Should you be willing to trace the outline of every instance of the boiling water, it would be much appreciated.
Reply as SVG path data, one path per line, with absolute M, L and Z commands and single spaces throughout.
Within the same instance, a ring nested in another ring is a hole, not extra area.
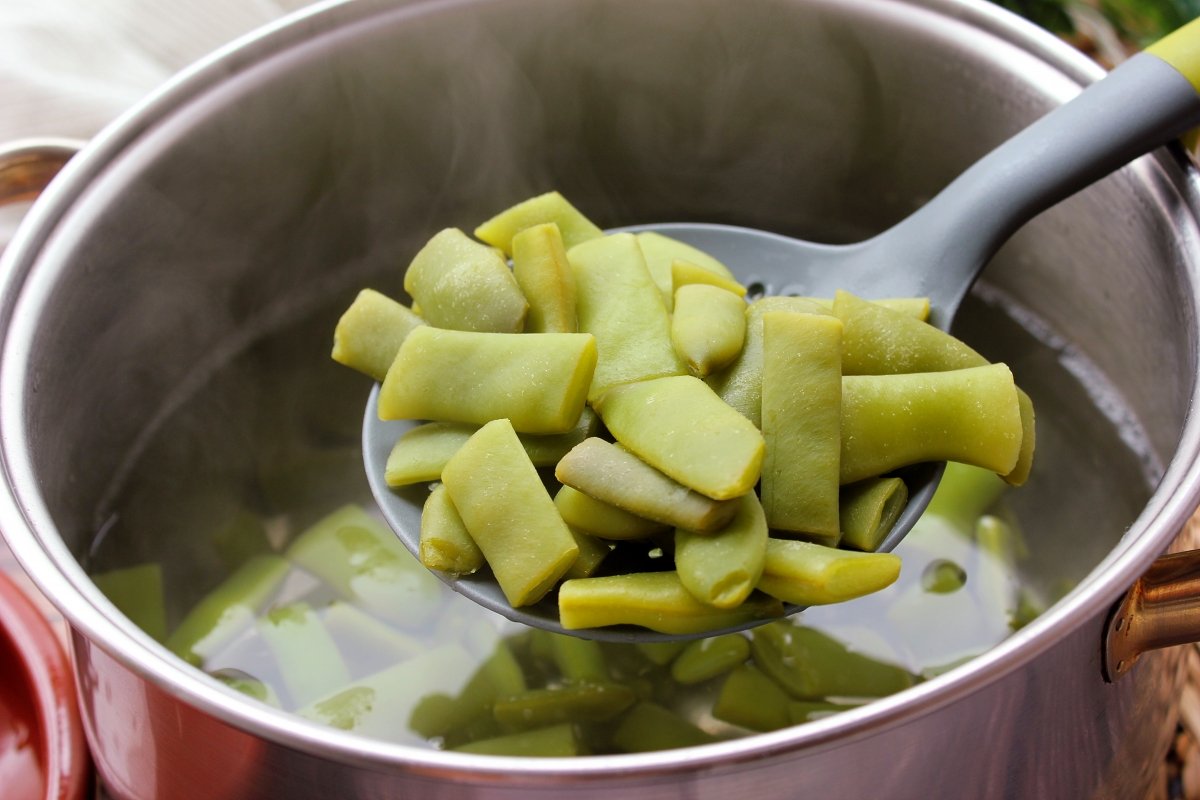
M 882 592 L 849 603 L 807 610 L 789 623 L 824 632 L 849 648 L 919 682 L 996 645 L 1077 582 L 1113 547 L 1145 502 L 1160 471 L 1135 420 L 1084 357 L 993 289 L 982 287 L 965 304 L 957 333 L 991 359 L 1008 362 L 1038 411 L 1038 455 L 1029 485 L 1008 491 L 987 509 L 1010 536 L 998 547 L 980 547 L 972 525 L 927 515 L 897 550 L 905 563 L 898 583 Z M 159 637 L 179 623 L 203 596 L 255 553 L 282 552 L 307 527 L 349 502 L 371 507 L 358 446 L 361 414 L 368 389 L 366 380 L 329 361 L 329 341 L 341 305 L 255 345 L 212 377 L 133 452 L 100 513 L 85 566 L 96 575 L 140 564 L 157 565 L 165 592 L 136 601 L 161 604 Z M 350 687 L 421 653 L 454 652 L 454 669 L 429 668 L 408 677 L 402 716 L 364 729 L 369 735 L 429 746 L 446 746 L 497 733 L 493 726 L 423 735 L 407 725 L 409 714 L 431 695 L 452 699 L 501 643 L 523 671 L 528 689 L 569 683 L 537 636 L 453 593 L 412 561 L 412 573 L 427 601 L 406 618 L 393 612 L 378 636 L 333 631 Z M 667 708 L 707 735 L 726 737 L 753 732 L 713 714 L 726 674 L 687 685 L 671 678 L 666 655 L 625 644 L 601 647 L 614 679 L 636 688 L 637 701 Z M 287 710 L 303 705 L 288 686 L 288 668 L 252 624 L 204 659 L 204 670 L 263 694 Z M 263 613 L 299 600 L 325 616 L 338 594 L 306 571 L 293 567 Z M 590 739 L 591 752 L 614 749 L 610 723 Z M 861 704 L 873 689 L 861 695 L 824 698 Z M 353 728 L 353 708 L 334 723 Z M 156 617 L 129 609 L 139 620 Z

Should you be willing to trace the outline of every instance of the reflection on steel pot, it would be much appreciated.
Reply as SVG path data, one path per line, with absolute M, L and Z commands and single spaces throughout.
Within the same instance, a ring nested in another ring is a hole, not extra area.
M 86 575 L 96 569 L 161 559 L 171 620 L 227 573 L 229 552 L 194 534 L 227 521 L 252 486 L 255 503 L 286 505 L 289 518 L 268 520 L 266 542 L 280 548 L 304 514 L 366 496 L 356 441 L 366 387 L 326 360 L 333 320 L 362 284 L 400 295 L 401 265 L 436 228 L 475 223 L 515 200 L 557 187 L 603 226 L 663 220 L 728 222 L 824 241 L 857 240 L 904 217 L 990 148 L 1099 76 L 1094 65 L 1052 37 L 989 5 L 969 0 L 578 0 L 370 1 L 328 4 L 250 38 L 188 72 L 84 148 L 43 194 L 4 256 L 0 297 L 0 445 L 5 479 L 0 524 L 20 560 L 71 621 L 84 716 L 98 769 L 117 797 L 600 797 L 622 789 L 647 798 L 804 795 L 919 797 L 1132 797 L 1146 792 L 1168 744 L 1179 653 L 1122 651 L 1122 679 L 1105 681 L 1101 645 L 1110 609 L 1181 531 L 1200 498 L 1195 404 L 1200 183 L 1180 149 L 1162 149 L 1063 203 L 1021 230 L 991 264 L 957 331 L 992 358 L 1009 361 L 1039 408 L 1039 471 L 1011 500 L 1030 540 L 1025 581 L 1049 594 L 1057 583 L 1076 585 L 1039 618 L 983 655 L 904 691 L 837 716 L 777 732 L 666 752 L 552 760 L 468 755 L 375 740 L 308 722 L 248 699 L 189 666 L 118 612 Z M 1175 629 L 1136 640 L 1148 645 L 1181 640 Z M 285 482 L 264 477 L 271 463 L 296 470 Z M 1162 596 L 1159 569 L 1145 597 Z

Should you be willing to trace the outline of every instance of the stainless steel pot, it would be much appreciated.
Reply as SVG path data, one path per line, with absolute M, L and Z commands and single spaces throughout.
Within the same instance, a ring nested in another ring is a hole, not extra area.
M 1039 472 L 1017 499 L 1038 510 L 1035 580 L 1074 580 L 1078 585 L 1045 614 L 992 651 L 925 684 L 851 712 L 789 730 L 680 751 L 559 761 L 472 756 L 389 745 L 318 726 L 251 702 L 188 667 L 121 616 L 88 579 L 84 567 L 126 521 L 113 515 L 130 493 L 161 500 L 137 528 L 161 533 L 128 546 L 172 554 L 173 581 L 220 570 L 187 536 L 192 526 L 260 456 L 353 441 L 365 388 L 323 368 L 333 318 L 361 284 L 398 291 L 401 266 L 420 241 L 449 220 L 466 224 L 534 192 L 557 187 L 603 224 L 695 219 L 753 225 L 821 241 L 857 238 L 899 220 L 990 147 L 1099 76 L 1099 69 L 1055 38 L 975 0 L 432 0 L 421 2 L 330 3 L 233 45 L 180 77 L 89 144 L 49 186 L 3 257 L 0 290 L 0 448 L 4 472 L 0 524 L 19 559 L 71 622 L 80 698 L 97 767 L 116 797 L 600 797 L 623 791 L 644 798 L 766 797 L 1134 797 L 1146 793 L 1166 748 L 1181 671 L 1178 651 L 1138 652 L 1194 636 L 1198 624 L 1185 614 L 1173 630 L 1144 633 L 1147 603 L 1164 594 L 1162 571 L 1111 632 L 1120 651 L 1106 676 L 1102 664 L 1110 609 L 1174 541 L 1200 499 L 1196 404 L 1200 178 L 1178 148 L 1150 155 L 1033 221 L 1003 250 L 985 276 L 984 292 L 1014 300 L 1043 336 L 1058 367 L 1093 369 L 1093 398 L 1043 379 L 1019 342 L 998 342 L 1051 425 L 1041 440 Z M 164 456 L 177 471 L 138 471 L 157 431 L 198 392 L 219 387 L 230 401 Z M 363 484 L 353 468 L 328 472 L 316 491 L 325 496 L 362 496 Z M 1101 423 L 1138 445 L 1130 468 L 1094 444 Z M 183 482 L 204 504 L 175 504 Z

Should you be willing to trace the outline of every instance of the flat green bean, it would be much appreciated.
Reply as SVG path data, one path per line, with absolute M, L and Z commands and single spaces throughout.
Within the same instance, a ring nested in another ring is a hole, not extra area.
M 788 712 L 789 697 L 779 685 L 755 666 L 744 664 L 733 669 L 723 683 L 713 707 L 713 716 L 723 721 L 756 731 L 769 731 L 781 729 L 792 724 Z
M 550 657 L 558 669 L 560 676 L 567 681 L 605 683 L 611 679 L 603 650 L 598 642 L 564 634 L 550 633 L 548 641 Z
M 794 698 L 800 700 L 817 700 L 832 697 L 883 697 L 913 686 L 917 678 L 902 668 L 851 651 L 835 639 L 817 630 L 783 623 L 775 623 L 755 628 L 750 645 L 755 664 Z
M 789 603 L 806 606 L 842 602 L 881 590 L 894 583 L 899 575 L 901 559 L 893 553 L 868 553 L 838 549 L 808 542 L 770 538 L 767 543 L 763 573 L 757 585 L 760 590 Z
M 503 256 L 493 248 L 475 241 L 456 228 L 447 228 L 434 235 L 413 258 L 404 275 L 404 289 L 419 307 L 422 318 L 438 328 L 481 332 L 516 333 L 522 331 L 528 304 Z
M 983 468 L 952 462 L 947 464 L 942 478 L 925 513 L 946 519 L 965 536 L 973 536 L 976 521 L 999 499 L 1006 487 L 1005 481 L 993 472 Z
M 842 380 L 841 363 L 842 322 L 830 315 L 773 311 L 763 315 L 763 354 L 761 404 L 762 431 L 766 444 L 760 491 L 767 524 L 773 530 L 808 533 L 836 541 L 839 533 L 840 458 L 842 450 L 841 417 Z
M 716 738 L 671 711 L 655 703 L 643 702 L 637 704 L 626 713 L 613 736 L 613 744 L 623 752 L 646 752 L 701 745 L 714 742 Z
M 484 555 L 471 536 L 454 506 L 444 485 L 439 484 L 428 496 L 422 510 L 419 533 L 419 554 L 421 562 L 427 567 L 457 575 L 473 573 L 484 565 Z
M 571 486 L 564 484 L 555 495 L 555 503 L 564 520 L 570 525 L 603 538 L 615 541 L 646 538 L 666 530 L 667 526 L 663 523 L 648 519 L 609 503 L 595 498 Z M 591 479 L 576 477 L 572 480 L 587 482 Z M 568 466 L 563 474 L 571 474 L 566 471 L 573 468 Z
M 374 290 L 364 288 L 342 315 L 335 329 L 332 356 L 333 360 L 365 374 L 378 382 L 382 382 L 402 342 L 412 329 L 425 324 L 424 320 L 402 304 Z
M 874 552 L 896 522 L 908 502 L 908 490 L 903 480 L 894 477 L 888 478 L 868 478 L 842 487 L 839 502 L 839 514 L 842 533 L 841 544 L 860 551 Z
M 286 555 L 295 564 L 326 583 L 343 598 L 402 629 L 420 628 L 440 611 L 442 604 L 441 583 L 412 556 L 391 530 L 356 505 L 347 505 L 323 518 L 299 535 L 287 549 Z
M 728 634 L 689 642 L 671 663 L 670 670 L 672 678 L 680 684 L 689 685 L 704 682 L 725 673 L 746 661 L 750 654 L 750 644 L 748 639 L 740 634 Z
M 549 332 L 573 333 L 578 330 L 574 278 L 567 257 L 562 235 L 556 223 L 547 222 L 524 229 L 511 238 L 513 274 L 530 306 L 525 321 L 525 331 L 530 333 Z
M 675 534 L 675 565 L 680 581 L 696 599 L 715 608 L 729 609 L 739 606 L 754 589 L 761 577 L 766 556 L 768 529 L 763 509 L 755 493 L 749 492 L 736 500 L 739 511 L 724 528 L 712 533 L 699 533 L 677 528 Z
M 323 625 L 342 653 L 354 653 L 354 670 L 365 673 L 374 672 L 419 654 L 428 647 L 418 638 L 401 632 L 343 600 L 335 600 L 320 612 Z
M 684 586 L 675 572 L 639 573 L 564 581 L 559 590 L 559 613 L 564 629 L 578 629 L 620 624 L 634 624 L 664 633 L 681 634 L 695 634 L 735 626 L 750 620 L 781 616 L 782 607 L 778 600 L 756 594 L 734 609 L 718 609 L 696 600 Z
M 238 635 L 252 626 L 258 613 L 276 592 L 289 570 L 288 562 L 275 554 L 252 557 L 228 578 L 196 604 L 165 641 L 168 649 L 196 666 L 202 666 L 205 660 L 218 652 Z
M 474 235 L 482 241 L 512 256 L 512 238 L 524 230 L 544 223 L 554 223 L 560 231 L 565 248 L 569 249 L 575 245 L 587 240 L 603 236 L 603 231 L 589 220 L 556 190 L 523 201 L 495 215 L 475 228 Z
M 303 706 L 351 683 L 350 673 L 334 640 L 311 607 L 302 601 L 285 605 L 271 608 L 257 622 L 258 631 L 273 656 L 290 700 L 289 709 Z
M 478 740 L 452 748 L 459 752 L 492 755 L 534 757 L 567 757 L 583 755 L 583 750 L 572 725 L 565 723 L 544 728 Z
M 497 698 L 524 693 L 527 688 L 524 672 L 512 652 L 504 642 L 500 640 L 490 656 L 478 666 L 454 697 L 444 693 L 430 693 L 420 698 L 414 705 L 408 719 L 409 727 L 425 738 L 447 737 L 459 729 L 467 727 L 481 717 L 493 718 L 492 710 Z
M 598 683 L 588 682 L 550 688 L 536 689 L 497 699 L 493 707 L 494 717 L 501 726 L 510 730 L 522 730 L 541 727 L 565 722 L 574 723 L 601 722 L 614 718 L 632 705 L 636 698 L 634 691 L 627 686 L 612 682 Z

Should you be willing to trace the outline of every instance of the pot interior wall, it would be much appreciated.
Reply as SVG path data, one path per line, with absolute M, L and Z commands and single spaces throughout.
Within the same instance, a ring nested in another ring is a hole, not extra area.
M 63 537 L 89 568 L 164 559 L 169 585 L 196 588 L 170 598 L 176 615 L 225 572 L 223 557 L 203 536 L 241 507 L 305 517 L 366 493 L 356 444 L 367 383 L 328 360 L 332 323 L 364 284 L 399 295 L 403 268 L 423 239 L 444 226 L 470 227 L 510 203 L 555 187 L 602 225 L 693 219 L 749 225 L 826 241 L 846 241 L 881 230 L 917 207 L 983 152 L 1072 93 L 1072 81 L 1013 46 L 905 2 L 514 1 L 415 4 L 369 13 L 338 31 L 323 28 L 337 13 L 313 19 L 305 43 L 262 59 L 230 58 L 159 100 L 166 113 L 130 140 L 61 221 L 35 267 L 50 283 L 31 348 L 32 394 L 26 412 L 37 479 Z M 1017 495 L 1043 584 L 1079 580 L 1109 552 L 1141 508 L 1178 439 L 1196 366 L 1187 261 L 1171 230 L 1189 210 L 1160 204 L 1160 168 L 1152 163 L 1107 179 L 1024 228 L 986 273 L 987 292 L 966 306 L 961 333 L 991 358 L 1008 360 L 1040 409 L 1039 463 L 1033 482 Z M 1107 379 L 1125 426 L 1119 430 L 1063 365 L 1090 360 Z M 1048 325 L 1058 340 L 1036 341 L 999 311 L 1010 300 Z

